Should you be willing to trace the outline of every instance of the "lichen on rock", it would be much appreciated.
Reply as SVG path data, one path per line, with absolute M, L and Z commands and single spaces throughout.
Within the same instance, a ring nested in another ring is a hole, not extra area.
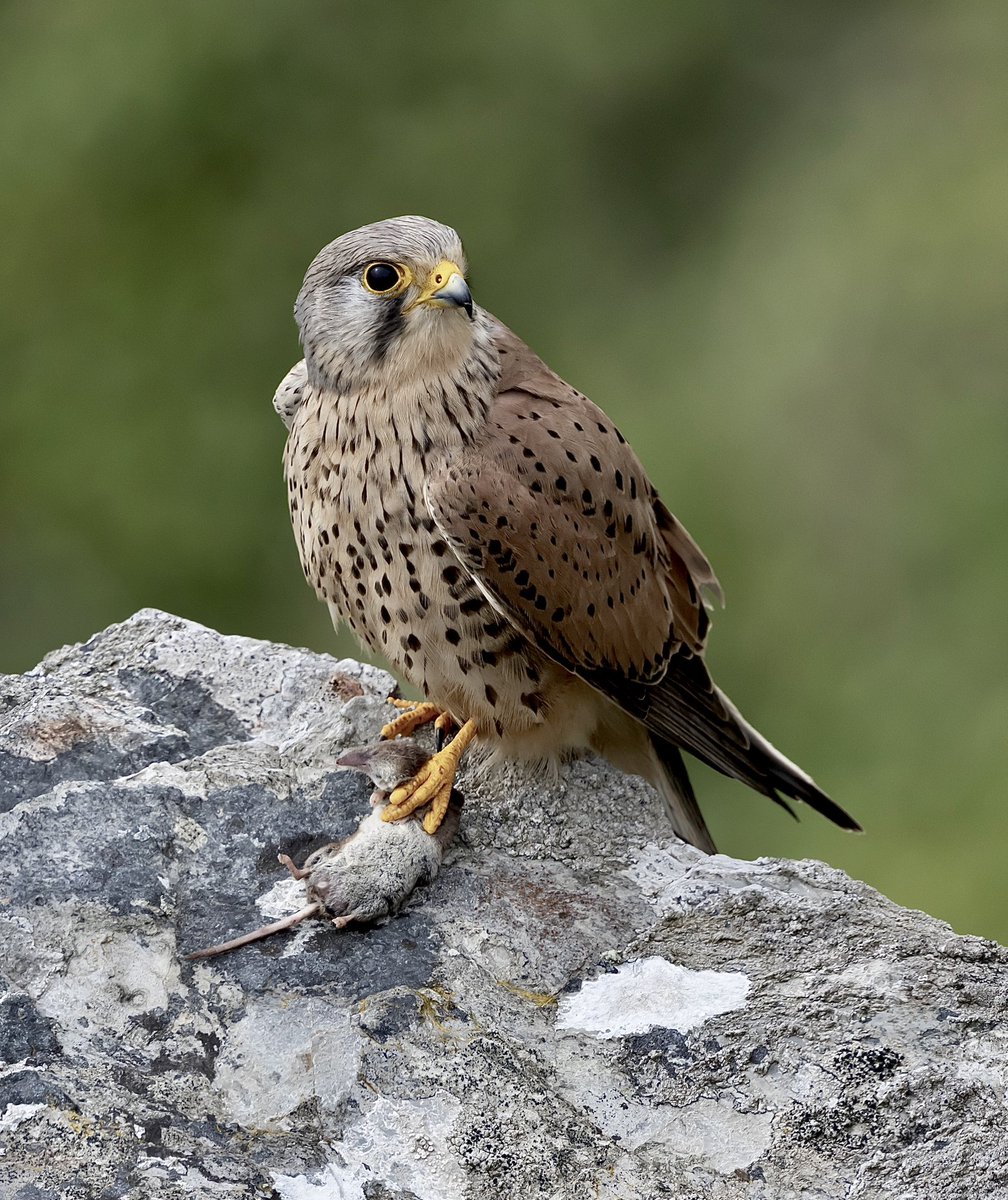
M 25 1200 L 63 1196 L 328 1198 L 410 1200 L 569 1198 L 992 1197 L 1008 1194 L 1005 950 L 894 904 L 822 863 L 708 858 L 673 839 L 652 789 L 596 760 L 576 762 L 556 781 L 513 770 L 463 776 L 463 833 L 436 880 L 387 925 L 339 932 L 320 920 L 206 963 L 185 963 L 184 953 L 250 929 L 299 897 L 275 859 L 280 850 L 297 859 L 352 830 L 367 808 L 369 784 L 332 766 L 343 748 L 376 739 L 393 681 L 374 667 L 216 632 L 149 609 L 18 676 L 0 678 L 0 824 L 5 840 L 0 943 L 0 1194 Z

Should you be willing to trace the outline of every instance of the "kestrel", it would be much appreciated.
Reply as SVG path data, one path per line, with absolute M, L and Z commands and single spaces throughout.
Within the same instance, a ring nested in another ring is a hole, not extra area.
M 446 809 L 460 755 L 474 737 L 509 759 L 553 762 L 590 749 L 651 782 L 664 798 L 676 834 L 709 853 L 715 850 L 687 774 L 682 750 L 790 808 L 785 797 L 805 802 L 847 830 L 858 824 L 749 724 L 713 682 L 702 655 L 710 624 L 704 599 L 721 597 L 721 588 L 703 551 L 660 499 L 632 448 L 604 412 L 563 380 L 470 295 L 462 243 L 453 229 L 424 217 L 408 216 L 378 222 L 342 235 L 323 249 L 309 268 L 294 309 L 305 355 L 282 382 L 274 403 L 290 429 L 284 458 L 291 516 L 304 574 L 332 614 L 429 698 L 385 728 L 393 736 L 434 718 L 459 724 L 456 735 L 411 782 L 393 792 L 385 817 L 398 819 L 429 803 L 425 826 L 433 832 Z

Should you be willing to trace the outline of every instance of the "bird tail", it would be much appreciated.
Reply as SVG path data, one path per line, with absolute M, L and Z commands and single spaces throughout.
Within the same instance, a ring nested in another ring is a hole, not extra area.
M 715 854 L 717 849 L 699 807 L 682 754 L 677 746 L 653 733 L 650 738 L 655 764 L 651 778 L 665 803 L 674 832 L 680 838 L 708 854 Z
M 687 652 L 674 656 L 663 680 L 653 685 L 626 685 L 620 693 L 609 693 L 624 710 L 637 718 L 650 733 L 653 750 L 669 780 L 663 791 L 673 812 L 699 836 L 711 840 L 702 820 L 680 756 L 669 751 L 685 750 L 725 775 L 738 780 L 769 797 L 794 816 L 787 798 L 804 802 L 843 829 L 860 830 L 859 824 L 827 795 L 806 773 L 779 751 L 743 718 L 736 706 L 714 685 L 702 657 Z M 693 836 L 681 834 L 696 845 L 703 844 Z
M 768 796 L 785 809 L 797 820 L 797 815 L 783 797 L 788 797 L 805 803 L 843 829 L 858 832 L 862 831 L 860 824 L 826 794 L 809 775 L 789 759 L 744 719 L 730 699 L 716 687 L 715 693 L 725 711 L 734 719 L 737 726 L 750 745 L 750 759 L 753 772 L 752 777 L 735 776 Z

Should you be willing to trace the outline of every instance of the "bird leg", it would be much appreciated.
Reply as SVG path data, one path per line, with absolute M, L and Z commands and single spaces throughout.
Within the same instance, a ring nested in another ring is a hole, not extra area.
M 420 808 L 429 803 L 432 809 L 423 820 L 424 829 L 429 834 L 434 834 L 441 824 L 447 811 L 456 774 L 462 754 L 476 735 L 476 722 L 470 718 L 459 730 L 447 746 L 435 753 L 413 778 L 394 790 L 382 815 L 383 821 L 396 821 L 407 817 Z

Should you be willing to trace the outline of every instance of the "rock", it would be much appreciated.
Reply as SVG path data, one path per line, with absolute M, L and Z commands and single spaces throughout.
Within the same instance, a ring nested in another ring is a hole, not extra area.
M 283 1200 L 451 1200 L 473 1198 L 991 1197 L 1008 1195 L 1006 951 L 895 904 L 822 863 L 708 858 L 674 840 L 653 791 L 597 761 L 579 761 L 553 781 L 512 772 L 464 777 L 463 835 L 430 888 L 385 926 L 340 932 L 318 921 L 208 962 L 185 963 L 182 954 L 249 929 L 301 904 L 300 893 L 275 859 L 279 850 L 296 858 L 350 831 L 366 810 L 370 784 L 331 766 L 343 747 L 376 738 L 393 681 L 374 667 L 219 633 L 147 610 L 0 683 L 0 818 L 6 846 L 0 955 L 6 990 L 0 1003 L 0 1193 L 5 1197 L 279 1197 Z

